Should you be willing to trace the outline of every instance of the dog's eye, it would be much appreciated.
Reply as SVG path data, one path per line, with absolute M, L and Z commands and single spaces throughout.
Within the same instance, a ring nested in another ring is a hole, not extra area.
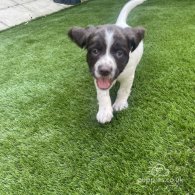
M 97 56 L 98 54 L 99 56 L 100 50 L 96 48 L 91 51 L 92 54 Z
M 116 52 L 116 56 L 119 58 L 121 58 L 124 54 L 123 50 L 119 50 L 117 51 Z

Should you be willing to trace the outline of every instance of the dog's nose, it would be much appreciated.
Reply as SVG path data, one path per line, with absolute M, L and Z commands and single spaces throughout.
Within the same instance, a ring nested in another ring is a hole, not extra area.
M 98 69 L 99 74 L 102 76 L 107 76 L 111 73 L 112 69 L 112 67 L 106 66 L 99 66 Z

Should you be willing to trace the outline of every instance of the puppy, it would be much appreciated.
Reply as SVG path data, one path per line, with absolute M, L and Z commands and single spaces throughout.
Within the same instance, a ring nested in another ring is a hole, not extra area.
M 127 25 L 126 21 L 127 17 L 131 10 L 146 0 L 131 0 L 123 7 L 121 11 L 115 24 L 110 24 L 93 27 L 93 26 L 85 28 L 75 27 L 69 30 L 68 34 L 72 41 L 74 41 L 78 46 L 87 50 L 87 62 L 89 66 L 89 69 L 93 77 L 97 92 L 97 97 L 99 105 L 99 109 L 96 117 L 99 123 L 103 123 L 110 122 L 113 116 L 113 111 L 120 111 L 128 107 L 128 103 L 127 101 L 130 94 L 134 78 L 135 71 L 136 67 L 140 60 L 142 56 L 143 52 L 143 47 L 144 29 L 139 27 L 133 28 Z M 117 97 L 113 105 L 112 105 L 110 96 L 109 91 L 116 82 L 116 81 L 120 81 L 120 87 L 117 94 Z

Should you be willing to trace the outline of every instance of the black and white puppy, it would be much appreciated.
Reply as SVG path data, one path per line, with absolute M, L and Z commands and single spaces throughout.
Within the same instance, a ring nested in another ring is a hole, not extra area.
M 92 73 L 97 92 L 97 97 L 99 105 L 99 110 L 96 117 L 99 122 L 102 123 L 110 122 L 113 116 L 113 111 L 120 111 L 128 107 L 128 103 L 127 101 L 130 94 L 135 72 L 136 67 L 140 60 L 142 56 L 143 52 L 143 47 L 144 29 L 139 27 L 133 28 L 127 25 L 126 22 L 127 17 L 130 11 L 138 5 L 144 2 L 146 0 L 131 0 L 124 6 L 119 15 L 116 24 L 102 25 L 101 26 L 82 28 L 78 27 L 74 27 L 70 29 L 68 35 L 79 47 L 87 49 L 87 60 L 89 67 L 91 73 Z M 117 94 L 117 97 L 113 105 L 112 105 L 110 96 L 109 91 L 116 81 L 120 81 L 120 87 Z

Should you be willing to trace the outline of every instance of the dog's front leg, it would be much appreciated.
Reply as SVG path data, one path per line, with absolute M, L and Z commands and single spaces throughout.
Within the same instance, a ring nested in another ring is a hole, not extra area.
M 97 93 L 97 97 L 99 106 L 99 109 L 96 117 L 98 121 L 98 122 L 103 123 L 103 124 L 107 122 L 110 122 L 113 116 L 113 110 L 110 97 L 109 90 L 110 89 L 106 90 L 102 90 L 100 89 L 96 86 Z

